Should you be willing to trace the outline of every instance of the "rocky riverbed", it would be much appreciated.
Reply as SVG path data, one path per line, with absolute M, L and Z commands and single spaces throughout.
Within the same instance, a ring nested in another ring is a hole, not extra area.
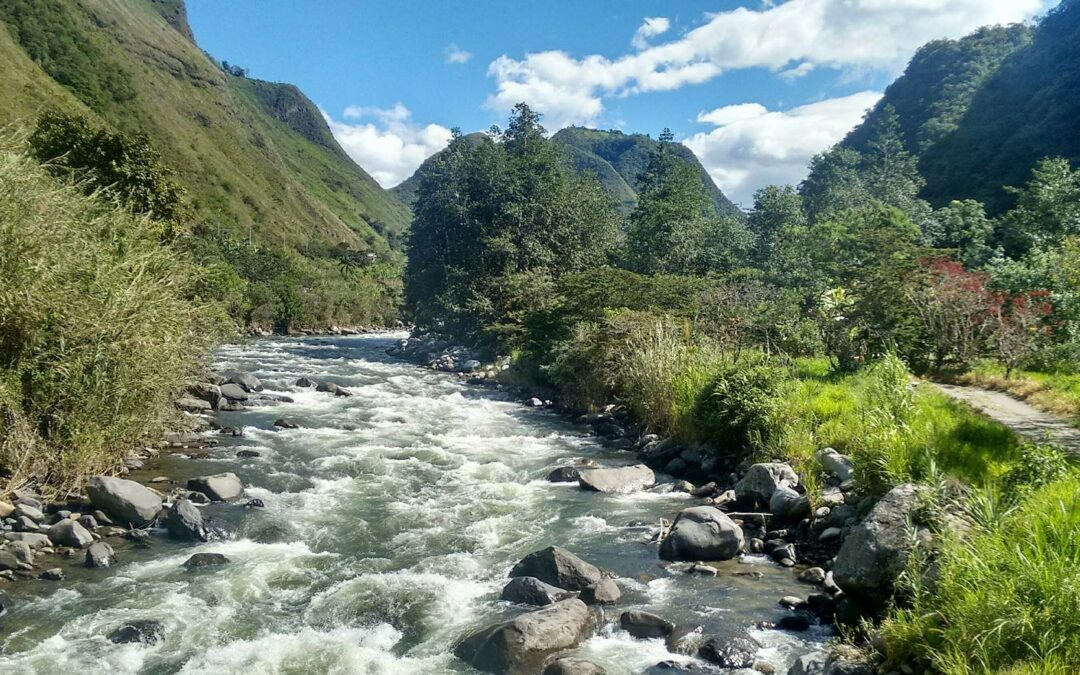
M 636 433 L 617 411 L 567 420 L 540 397 L 522 401 L 520 391 L 478 387 L 460 378 L 398 360 L 400 335 L 262 339 L 220 350 L 214 372 L 231 374 L 199 384 L 179 403 L 216 428 L 173 439 L 157 457 L 132 465 L 132 486 L 103 479 L 91 483 L 86 503 L 41 506 L 38 526 L 45 538 L 60 522 L 65 543 L 12 573 L 34 579 L 5 585 L 0 671 L 50 673 L 75 666 L 84 672 L 476 672 L 629 673 L 691 671 L 822 672 L 824 642 L 832 633 L 829 619 L 845 599 L 827 568 L 852 532 L 879 541 L 895 509 L 875 514 L 859 501 L 839 458 L 827 510 L 810 513 L 796 475 L 783 465 L 760 465 L 730 476 L 714 475 L 692 449 Z M 468 377 L 494 381 L 505 364 L 456 359 L 435 369 L 472 371 Z M 886 585 L 859 572 L 891 563 L 849 557 L 849 584 Z M 7 539 L 20 539 L 18 518 L 6 523 Z M 108 566 L 86 566 L 107 547 Z M 26 518 L 32 495 L 11 506 Z

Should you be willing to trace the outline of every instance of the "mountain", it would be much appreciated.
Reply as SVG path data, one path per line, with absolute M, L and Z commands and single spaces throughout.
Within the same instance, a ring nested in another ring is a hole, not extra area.
M 248 79 L 239 68 L 225 69 L 195 45 L 182 0 L 4 0 L 0 5 L 0 55 L 5 65 L 0 71 L 0 125 L 15 121 L 31 126 L 37 114 L 50 106 L 84 114 L 118 131 L 144 133 L 187 191 L 197 218 L 211 228 L 262 243 L 285 244 L 298 249 L 325 249 L 339 244 L 382 252 L 398 248 L 411 217 L 407 207 L 385 190 L 349 158 L 334 139 L 318 108 L 294 86 Z
M 985 202 L 992 213 L 1009 207 L 1012 199 L 1004 187 L 1023 185 L 1035 163 L 1045 156 L 1059 156 L 1080 164 L 1080 35 L 1080 0 L 1065 0 L 1034 27 L 1016 26 L 985 28 L 958 41 L 934 41 L 918 51 L 903 75 L 886 90 L 884 97 L 864 121 L 842 143 L 860 150 L 876 120 L 889 105 L 896 111 L 908 148 L 919 158 L 919 169 L 927 183 L 923 196 L 939 207 L 955 199 L 973 198 Z
M 624 213 L 633 209 L 637 199 L 637 178 L 646 168 L 650 155 L 658 142 L 643 134 L 627 134 L 617 131 L 604 131 L 573 127 L 560 130 L 551 139 L 563 147 L 570 161 L 581 171 L 591 171 L 596 175 L 602 187 Z M 676 155 L 697 168 L 718 212 L 723 215 L 730 215 L 741 218 L 743 214 L 719 189 L 693 153 L 683 145 L 675 145 Z M 410 205 L 415 202 L 417 186 L 433 158 L 428 158 L 412 176 L 391 190 L 402 201 Z M 478 132 L 465 137 L 476 141 L 485 134 Z
M 643 134 L 626 134 L 615 130 L 607 131 L 595 130 L 578 127 L 568 127 L 557 132 L 551 139 L 567 148 L 568 154 L 579 170 L 589 170 L 595 173 L 607 193 L 617 200 L 622 210 L 629 211 L 636 201 L 639 174 L 644 172 L 650 156 L 659 142 Z M 697 169 L 712 199 L 718 214 L 742 217 L 742 213 L 719 189 L 695 155 L 685 146 L 678 144 L 675 148 L 676 155 Z

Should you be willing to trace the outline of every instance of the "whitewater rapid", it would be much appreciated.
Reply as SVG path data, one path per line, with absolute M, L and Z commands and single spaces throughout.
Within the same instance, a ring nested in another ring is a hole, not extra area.
M 498 600 L 510 567 L 528 552 L 556 544 L 617 575 L 624 599 L 605 610 L 607 623 L 629 608 L 645 609 L 678 623 L 697 623 L 713 634 L 752 636 L 764 645 L 757 656 L 783 673 L 796 655 L 812 650 L 826 636 L 821 628 L 801 635 L 751 627 L 781 617 L 780 596 L 807 593 L 794 574 L 759 557 L 727 563 L 716 577 L 682 574 L 660 567 L 655 546 L 645 543 L 647 526 L 694 503 L 687 495 L 642 493 L 614 497 L 580 491 L 575 485 L 548 483 L 546 473 L 571 459 L 585 457 L 609 464 L 632 463 L 631 454 L 613 449 L 551 412 L 527 408 L 500 394 L 389 357 L 383 352 L 402 335 L 262 339 L 219 349 L 214 368 L 254 373 L 270 393 L 288 394 L 294 403 L 219 414 L 221 424 L 244 429 L 242 438 L 220 437 L 221 445 L 200 454 L 164 456 L 142 478 L 163 474 L 183 483 L 187 477 L 232 470 L 244 480 L 248 496 L 265 501 L 265 509 L 215 504 L 202 511 L 223 537 L 199 546 L 171 542 L 159 534 L 149 548 L 120 547 L 117 565 L 107 570 L 82 570 L 72 564 L 66 582 L 39 581 L 9 586 L 16 607 L 0 623 L 0 673 L 337 673 L 418 674 L 474 672 L 451 655 L 454 645 L 469 632 L 524 610 Z M 669 654 L 660 640 L 636 640 L 608 624 L 578 652 L 605 667 L 610 675 L 641 672 L 661 660 L 687 658 Z M 123 621 L 154 619 L 164 623 L 164 640 L 154 645 L 112 643 L 105 637 Z M 179 565 L 196 550 L 223 553 L 231 560 L 226 566 L 187 571 Z M 354 396 L 339 397 L 293 386 L 301 375 L 349 387 Z M 282 415 L 301 426 L 290 431 L 271 426 Z M 259 452 L 257 457 L 237 458 L 242 448 Z

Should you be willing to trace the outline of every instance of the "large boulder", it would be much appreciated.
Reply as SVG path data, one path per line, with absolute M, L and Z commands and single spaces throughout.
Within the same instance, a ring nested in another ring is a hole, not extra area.
M 91 568 L 107 568 L 112 564 L 114 557 L 114 551 L 110 544 L 103 541 L 99 541 L 90 545 L 85 556 L 85 566 Z
M 14 542 L 22 542 L 28 545 L 32 549 L 37 549 L 47 547 L 51 545 L 49 538 L 45 534 L 30 532 L 5 532 L 4 537 L 7 541 Z
M 879 603 L 888 599 L 894 590 L 897 579 L 906 568 L 909 554 L 913 546 L 911 517 L 918 504 L 921 488 L 912 484 L 904 484 L 894 488 L 878 501 L 860 524 L 853 528 L 842 544 L 832 569 L 833 578 L 847 596 L 864 603 Z
M 141 484 L 129 480 L 106 476 L 95 476 L 90 479 L 87 485 L 87 492 L 92 504 L 110 516 L 115 522 L 138 527 L 142 527 L 154 521 L 162 507 L 162 498 Z
M 263 387 L 259 379 L 250 373 L 234 372 L 236 373 L 230 373 L 229 382 L 233 384 L 238 385 L 248 392 L 256 392 L 261 391 Z
M 629 610 L 621 614 L 619 620 L 620 628 L 636 638 L 642 639 L 663 638 L 669 637 L 676 628 L 675 624 L 657 615 L 648 612 L 637 610 Z
M 580 597 L 586 604 L 595 605 L 616 604 L 621 598 L 621 590 L 614 580 L 605 578 L 594 584 L 589 586 L 581 592 Z
M 743 637 L 711 636 L 700 646 L 697 657 L 726 669 L 745 669 L 750 668 L 754 665 L 759 645 L 749 638 Z
M 219 386 L 208 382 L 201 382 L 193 385 L 188 388 L 188 396 L 207 402 L 213 409 L 217 410 L 222 398 L 222 394 Z
M 778 487 L 785 486 L 791 487 L 797 485 L 799 481 L 798 476 L 790 466 L 785 463 L 771 462 L 773 463 L 761 463 L 752 465 L 743 478 L 737 482 L 734 488 L 737 499 L 741 502 L 750 503 L 764 507 L 768 506 L 773 494 Z
M 176 400 L 175 404 L 180 410 L 195 414 L 208 412 L 212 409 L 212 405 L 208 402 L 201 399 L 190 396 L 185 396 Z
M 579 484 L 582 488 L 599 492 L 615 494 L 634 492 L 653 486 L 656 482 L 655 476 L 652 470 L 644 464 L 639 464 L 630 466 L 588 469 L 579 470 Z
M 555 587 L 571 591 L 583 591 L 590 585 L 598 583 L 603 577 L 602 572 L 597 568 L 566 550 L 559 547 L 552 546 L 528 555 L 516 564 L 510 572 L 510 577 L 534 577 Z
M 539 606 L 546 606 L 574 596 L 573 593 L 546 583 L 534 577 L 525 576 L 512 578 L 503 589 L 501 596 L 502 600 L 516 603 Z
M 220 394 L 226 399 L 231 402 L 241 402 L 249 400 L 249 395 L 247 391 L 237 384 L 229 383 L 220 386 Z
M 201 514 L 191 501 L 187 499 L 178 499 L 166 510 L 165 525 L 170 537 L 186 541 L 207 541 L 207 535 Z
M 76 548 L 83 548 L 92 544 L 94 540 L 92 534 L 76 521 L 68 519 L 64 519 L 49 527 L 47 531 L 47 535 L 54 544 Z
M 240 496 L 243 491 L 243 484 L 234 473 L 227 472 L 219 474 L 199 477 L 190 479 L 187 484 L 187 489 L 193 491 L 202 493 L 214 501 L 227 501 Z
M 741 528 L 719 509 L 711 506 L 699 506 L 683 510 L 676 518 L 667 537 L 661 542 L 659 556 L 666 560 L 698 561 L 725 560 L 735 557 L 744 547 L 744 538 Z
M 577 647 L 593 630 L 593 618 L 587 606 L 579 599 L 568 599 L 538 610 L 523 614 L 507 622 L 483 630 L 462 641 L 454 651 L 457 656 L 478 670 L 503 675 L 530 675 L 541 671 L 547 658 L 553 654 Z

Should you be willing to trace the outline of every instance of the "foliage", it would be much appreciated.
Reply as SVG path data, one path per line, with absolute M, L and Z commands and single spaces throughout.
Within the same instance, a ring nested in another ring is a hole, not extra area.
M 803 229 L 807 224 L 801 195 L 791 186 L 782 186 L 770 185 L 757 191 L 754 196 L 754 206 L 748 217 L 747 225 L 754 239 L 753 244 L 749 252 L 749 262 L 764 270 L 774 259 L 775 248 L 779 239 L 785 231 Z
M 1029 444 L 1021 445 L 1017 463 L 1002 479 L 1002 498 L 1010 504 L 1015 504 L 1030 492 L 1053 482 L 1067 477 L 1070 471 L 1069 455 L 1062 447 L 1051 444 Z
M 144 135 L 130 136 L 94 127 L 86 118 L 57 111 L 49 111 L 39 118 L 29 143 L 36 158 L 49 166 L 54 173 L 70 172 L 87 192 L 102 191 L 138 213 L 145 213 L 155 220 L 177 223 L 186 218 L 185 190 L 177 184 L 173 173 L 162 164 L 160 157 Z
M 1080 579 L 1080 494 L 1074 474 L 1034 490 L 986 530 L 974 533 L 967 539 L 948 539 L 939 559 L 935 584 L 916 583 L 911 607 L 894 611 L 881 629 L 890 663 L 916 662 L 948 675 L 1001 672 L 1068 673 L 1080 662 L 1080 606 L 1077 602 Z
M 751 363 L 734 364 L 702 389 L 694 414 L 696 434 L 700 440 L 714 443 L 731 451 L 757 453 L 768 446 L 774 429 L 772 423 L 788 372 L 770 363 Z
M 29 479 L 47 481 L 59 489 L 74 488 L 88 475 L 117 468 L 127 453 L 159 429 L 174 412 L 172 401 L 197 357 L 216 333 L 205 308 L 191 300 L 197 272 L 187 257 L 174 246 L 161 244 L 160 224 L 84 197 L 76 186 L 57 186 L 42 168 L 7 141 L 0 151 L 0 292 L 0 436 L 4 437 L 0 469 L 9 489 Z
M 960 263 L 944 258 L 935 258 L 922 261 L 918 269 L 907 281 L 906 290 L 908 300 L 921 321 L 925 336 L 932 351 L 934 369 L 939 371 L 947 365 L 968 366 L 983 352 L 986 340 L 992 327 L 992 313 L 997 311 L 997 299 L 987 287 L 989 276 L 985 273 L 967 271 Z
M 1050 334 L 1051 328 L 1047 321 L 1053 309 L 1046 291 L 1032 291 L 1019 293 L 1011 296 L 1003 293 L 997 295 L 997 301 L 990 314 L 990 319 L 992 326 L 992 342 L 994 354 L 1005 370 L 1006 380 L 1011 376 L 1012 371 L 1038 350 Z
M 970 269 L 985 265 L 995 254 L 993 243 L 995 225 L 993 221 L 987 218 L 985 210 L 982 204 L 973 200 L 955 201 L 934 212 L 930 226 L 931 232 L 930 242 L 935 248 L 955 250 L 958 260 Z
M 470 143 L 458 135 L 420 183 L 405 281 L 407 305 L 420 326 L 442 330 L 458 338 L 487 344 L 516 345 L 521 338 L 524 313 L 544 297 L 536 292 L 565 275 L 605 263 L 615 241 L 615 212 L 593 177 L 578 175 L 566 162 L 556 146 L 546 139 L 537 115 L 523 104 L 516 107 L 507 130 L 499 134 L 498 142 Z

